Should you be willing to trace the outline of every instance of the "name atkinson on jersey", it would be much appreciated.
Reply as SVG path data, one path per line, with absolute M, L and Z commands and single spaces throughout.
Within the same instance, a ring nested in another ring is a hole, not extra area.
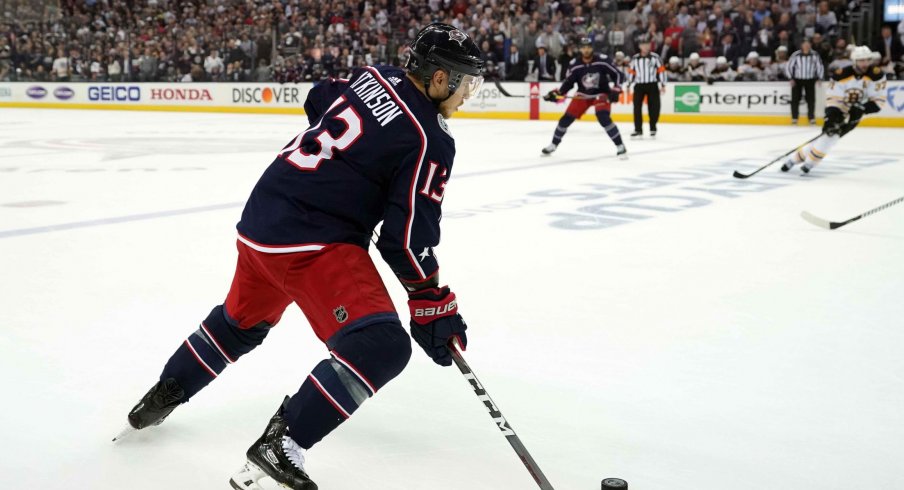
M 385 126 L 394 119 L 403 113 L 402 111 L 387 92 L 381 83 L 369 72 L 365 72 L 356 80 L 350 86 L 353 91 L 371 111 L 373 117 L 377 119 L 381 126 Z

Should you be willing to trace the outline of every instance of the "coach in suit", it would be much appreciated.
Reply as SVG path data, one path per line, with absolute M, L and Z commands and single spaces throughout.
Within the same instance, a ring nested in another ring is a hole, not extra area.
M 545 46 L 539 46 L 537 49 L 537 54 L 533 59 L 533 66 L 532 70 L 537 73 L 537 81 L 556 81 L 556 75 L 555 77 L 556 70 L 555 61 L 552 56 L 548 54 Z
M 527 59 L 519 53 L 517 45 L 511 43 L 509 55 L 505 63 L 505 79 L 511 81 L 524 81 L 527 74 Z
M 882 27 L 880 36 L 873 45 L 873 50 L 879 53 L 881 57 L 880 65 L 886 65 L 891 62 L 902 62 L 904 54 L 904 45 L 899 37 L 893 34 L 891 26 L 886 25 Z

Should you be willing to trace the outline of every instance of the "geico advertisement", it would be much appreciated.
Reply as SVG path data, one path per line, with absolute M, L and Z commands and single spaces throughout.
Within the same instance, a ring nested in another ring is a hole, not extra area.
M 87 88 L 87 97 L 89 101 L 104 102 L 140 102 L 142 99 L 142 89 L 137 85 L 97 85 L 89 84 Z

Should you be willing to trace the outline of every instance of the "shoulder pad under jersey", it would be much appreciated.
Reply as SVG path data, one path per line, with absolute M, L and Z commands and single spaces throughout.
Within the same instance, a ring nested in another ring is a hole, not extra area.
M 885 75 L 882 70 L 878 67 L 873 67 L 869 72 L 869 77 L 874 81 L 878 81 L 884 78 L 886 76 Z
M 848 67 L 839 68 L 835 70 L 832 74 L 832 79 L 837 80 L 842 80 L 854 75 L 854 70 L 853 66 L 846 66 Z

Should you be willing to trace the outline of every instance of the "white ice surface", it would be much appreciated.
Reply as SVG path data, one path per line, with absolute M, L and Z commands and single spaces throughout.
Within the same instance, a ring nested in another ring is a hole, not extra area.
M 622 162 L 597 123 L 575 123 L 552 158 L 540 157 L 555 122 L 453 120 L 459 150 L 444 204 L 443 241 L 438 250 L 444 278 L 455 290 L 470 328 L 467 359 L 557 490 L 593 490 L 610 475 L 629 480 L 632 490 L 902 489 L 904 440 L 904 206 L 894 207 L 833 232 L 816 228 L 798 217 L 802 209 L 831 220 L 845 219 L 904 194 L 904 130 L 861 128 L 844 138 L 814 175 L 780 174 L 776 166 L 745 182 L 730 178 L 732 169 L 752 170 L 816 133 L 813 127 L 661 125 L 658 140 L 627 141 L 631 159 Z M 0 111 L 0 442 L 0 472 L 11 486 L 24 489 L 223 489 L 285 393 L 294 393 L 309 370 L 326 354 L 300 313 L 291 307 L 268 340 L 165 422 L 116 445 L 110 443 L 131 407 L 155 380 L 168 356 L 227 292 L 235 261 L 234 228 L 244 200 L 276 151 L 304 127 L 300 116 L 5 110 Z M 417 347 L 407 370 L 308 455 L 308 471 L 325 490 L 390 489 L 528 489 L 536 487 L 457 369 L 435 367 Z M 635 216 L 619 226 L 577 231 L 553 224 L 602 223 L 606 211 Z M 376 258 L 405 320 L 404 293 Z M 652 209 L 610 207 L 625 199 Z M 604 187 L 664 183 L 646 190 Z M 724 166 L 709 175 L 698 169 Z

